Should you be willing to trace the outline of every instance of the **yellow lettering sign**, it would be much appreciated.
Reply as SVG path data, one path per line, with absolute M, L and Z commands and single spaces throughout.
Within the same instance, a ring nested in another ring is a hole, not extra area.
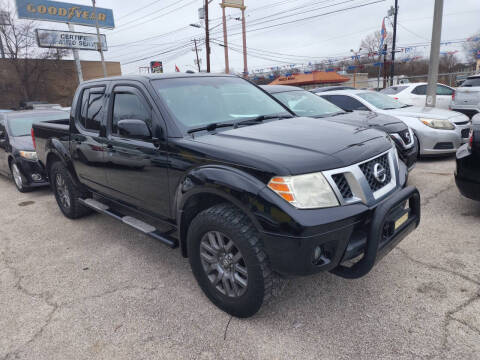
M 48 13 L 51 15 L 56 15 L 57 13 L 57 8 L 52 6 L 48 7 Z
M 107 20 L 106 19 L 106 15 L 103 13 L 99 13 L 98 16 L 98 20 L 103 21 Z
M 27 7 L 27 11 L 34 13 L 36 12 L 36 10 L 32 4 L 28 4 Z
M 68 15 L 68 19 L 71 19 L 73 16 L 74 18 L 75 12 L 78 8 L 79 7 L 71 7 L 73 8 L 69 8 Z
M 95 20 L 96 19 L 95 14 L 93 11 L 90 15 L 90 20 Z
M 48 11 L 47 10 L 46 6 L 42 5 L 38 5 L 40 6 L 37 6 L 37 9 L 40 14 L 44 14 Z
M 66 16 L 67 14 L 67 10 L 64 8 L 59 8 L 58 11 L 58 15 L 61 16 Z
M 89 14 L 88 11 L 83 11 L 82 16 L 82 18 L 87 19 L 89 18 Z

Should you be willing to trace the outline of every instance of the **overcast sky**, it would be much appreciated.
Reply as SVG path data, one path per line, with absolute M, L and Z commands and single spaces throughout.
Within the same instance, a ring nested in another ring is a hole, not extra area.
M 313 62 L 319 57 L 348 56 L 351 49 L 358 49 L 362 38 L 376 30 L 380 30 L 382 19 L 395 0 L 387 0 L 366 6 L 325 15 L 321 14 L 373 2 L 377 0 L 283 0 L 245 0 L 247 27 L 247 47 L 253 49 L 248 59 L 250 70 L 266 68 L 276 65 Z M 203 0 L 129 0 L 97 0 L 97 6 L 113 9 L 116 25 L 115 30 L 102 30 L 107 36 L 109 51 L 105 53 L 107 60 L 121 61 L 123 74 L 138 73 L 139 67 L 148 66 L 151 60 L 164 61 L 164 72 L 173 72 L 176 64 L 183 71 L 194 68 L 193 38 L 204 41 L 204 29 L 189 27 L 190 23 L 198 23 L 198 8 L 202 7 Z M 434 0 L 399 0 L 399 9 L 397 43 L 401 46 L 428 42 L 431 35 Z M 480 30 L 480 0 L 445 0 L 442 36 L 443 41 L 467 38 Z M 213 0 L 209 6 L 213 41 L 212 46 L 212 71 L 222 71 L 224 67 L 224 50 L 216 43 L 223 42 L 220 0 Z M 235 51 L 242 49 L 241 22 L 234 18 L 240 16 L 239 9 L 227 9 L 229 33 L 229 43 L 234 49 L 230 50 L 230 67 L 237 71 L 243 71 L 243 59 L 241 54 Z M 96 60 L 100 57 L 96 52 L 82 51 L 79 56 L 85 60 Z M 66 25 L 51 23 L 38 23 L 43 28 L 67 29 Z M 296 20 L 310 16 L 312 19 L 254 31 L 256 29 Z M 461 44 L 442 45 L 442 51 L 462 50 Z M 205 45 L 201 46 L 202 68 L 205 67 Z M 76 31 L 95 32 L 92 28 L 76 26 Z M 415 50 L 421 55 L 428 54 L 428 48 L 420 47 Z M 92 4 L 90 0 L 78 0 L 73 3 Z M 278 20 L 267 22 L 273 14 Z M 392 32 L 391 25 L 387 22 L 387 31 Z M 270 52 L 281 53 L 276 56 Z M 172 49 L 176 50 L 160 55 Z

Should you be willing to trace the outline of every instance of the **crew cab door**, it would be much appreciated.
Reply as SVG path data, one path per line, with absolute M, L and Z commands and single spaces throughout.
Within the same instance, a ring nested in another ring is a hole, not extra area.
M 93 87 L 87 87 L 82 89 L 77 100 L 76 104 L 74 117 L 71 128 L 70 149 L 73 164 L 77 175 L 82 183 L 95 190 L 102 192 L 107 184 L 105 172 L 104 168 L 106 164 L 105 159 L 106 142 L 104 121 L 106 104 L 105 90 L 106 86 L 97 86 Z
M 118 84 L 113 87 L 109 103 L 107 152 L 108 166 L 106 170 L 110 196 L 161 217 L 169 216 L 168 161 L 166 146 L 166 129 L 163 121 L 146 89 L 140 84 Z

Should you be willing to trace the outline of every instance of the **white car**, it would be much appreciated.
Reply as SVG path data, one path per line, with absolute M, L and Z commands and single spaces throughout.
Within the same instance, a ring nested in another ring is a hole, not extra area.
M 452 110 L 456 111 L 461 112 L 471 117 L 480 112 L 480 74 L 468 77 L 456 90 L 454 95 L 452 98 L 451 106 Z
M 407 84 L 392 86 L 382 90 L 380 92 L 402 102 L 403 104 L 425 107 L 426 99 L 427 83 L 413 83 L 411 84 Z M 436 103 L 436 107 L 444 109 L 449 109 L 450 103 L 455 89 L 443 84 L 437 84 Z
M 341 91 L 333 91 L 317 94 L 346 111 L 371 111 L 377 113 L 393 116 L 401 120 L 412 129 L 419 143 L 419 151 L 420 155 L 436 155 L 453 154 L 464 143 L 468 141 L 471 122 L 468 116 L 453 111 L 436 108 L 424 107 L 418 107 L 404 104 L 383 94 L 374 91 L 356 90 L 345 90 Z

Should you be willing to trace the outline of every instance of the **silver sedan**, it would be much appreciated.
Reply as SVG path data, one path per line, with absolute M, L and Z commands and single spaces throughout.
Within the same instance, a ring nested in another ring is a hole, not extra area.
M 366 111 L 371 111 L 382 114 L 393 116 L 401 120 L 412 129 L 419 142 L 419 149 L 420 155 L 434 155 L 453 154 L 464 143 L 468 141 L 469 130 L 471 125 L 470 119 L 466 115 L 453 111 L 436 108 L 412 106 L 404 104 L 383 94 L 371 91 L 357 90 L 342 90 L 340 91 L 332 91 L 319 93 L 318 95 L 347 111 L 353 111 L 357 110 Z

